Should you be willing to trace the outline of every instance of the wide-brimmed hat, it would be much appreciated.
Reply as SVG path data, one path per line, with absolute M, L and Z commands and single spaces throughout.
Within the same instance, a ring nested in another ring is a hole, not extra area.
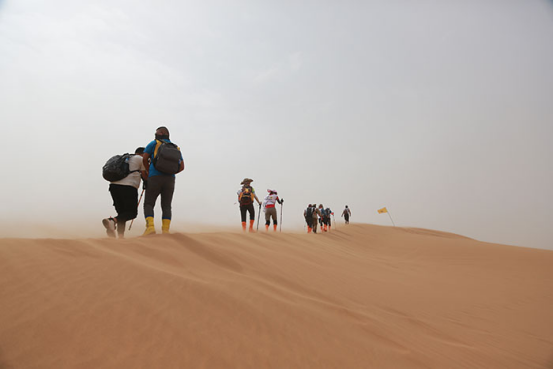
M 247 183 L 253 182 L 253 179 L 247 178 L 245 178 L 241 183 L 241 185 L 245 185 L 243 184 Z

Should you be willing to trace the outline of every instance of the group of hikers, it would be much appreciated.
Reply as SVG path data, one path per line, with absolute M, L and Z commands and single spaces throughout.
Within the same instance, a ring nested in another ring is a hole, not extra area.
M 155 139 L 146 146 L 137 148 L 133 154 L 116 155 L 109 159 L 103 167 L 103 177 L 110 182 L 109 189 L 117 215 L 113 217 L 104 218 L 102 222 L 108 236 L 124 238 L 127 221 L 132 221 L 137 217 L 140 201 L 144 194 L 144 214 L 146 222 L 146 227 L 143 236 L 156 233 L 154 222 L 154 207 L 158 198 L 161 197 L 162 221 L 162 233 L 169 233 L 172 214 L 171 204 L 175 187 L 175 175 L 184 170 L 184 161 L 178 146 L 170 141 L 169 130 L 163 126 L 157 128 L 155 132 Z M 265 215 L 265 228 L 268 232 L 273 220 L 273 230 L 277 231 L 278 224 L 276 204 L 281 204 L 281 218 L 284 199 L 280 199 L 276 190 L 268 189 L 268 194 L 261 203 L 251 185 L 253 179 L 245 178 L 241 183 L 242 187 L 237 193 L 243 231 L 247 231 L 247 212 L 249 217 L 248 231 L 254 232 L 255 213 L 254 200 L 258 203 L 259 209 L 263 208 Z M 304 213 L 309 232 L 317 233 L 317 224 L 321 224 L 321 229 L 325 232 L 331 230 L 331 216 L 335 216 L 330 208 L 324 208 L 321 203 L 317 208 L 315 204 L 310 204 Z M 347 205 L 341 216 L 345 218 L 345 223 L 349 224 L 350 211 Z M 142 180 L 143 190 L 139 200 L 138 191 Z
M 278 226 L 276 204 L 277 203 L 282 205 L 285 200 L 279 198 L 276 190 L 268 189 L 268 194 L 264 199 L 263 204 L 258 198 L 253 187 L 250 184 L 254 181 L 249 178 L 245 178 L 241 183 L 242 187 L 237 192 L 239 205 L 241 216 L 241 222 L 243 231 L 246 231 L 247 225 L 246 221 L 247 213 L 248 211 L 249 219 L 249 231 L 254 232 L 253 227 L 255 220 L 254 199 L 258 202 L 260 210 L 263 207 L 265 215 L 265 228 L 268 232 L 271 221 L 273 219 L 273 228 L 275 232 Z
M 154 208 L 157 198 L 161 196 L 162 222 L 162 233 L 169 233 L 172 214 L 171 204 L 175 187 L 175 174 L 184 170 L 184 163 L 179 147 L 170 141 L 169 130 L 164 126 L 156 128 L 155 139 L 145 147 L 136 148 L 134 155 L 129 154 L 119 155 L 110 158 L 103 168 L 103 177 L 110 182 L 109 189 L 117 215 L 101 220 L 109 237 L 116 237 L 116 231 L 120 239 L 124 237 L 127 221 L 133 220 L 137 217 L 139 200 L 138 195 L 141 179 L 143 183 L 144 205 L 144 214 L 146 222 L 146 228 L 143 235 L 155 234 L 154 219 Z

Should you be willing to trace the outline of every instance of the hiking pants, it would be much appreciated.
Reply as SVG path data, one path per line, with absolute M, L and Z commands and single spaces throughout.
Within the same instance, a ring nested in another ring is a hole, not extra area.
M 116 217 L 118 221 L 122 221 L 124 222 L 136 218 L 137 214 L 138 193 L 136 188 L 132 186 L 115 184 L 110 184 L 109 191 L 111 195 L 113 200 L 113 204 L 117 212 L 118 213 Z
M 245 205 L 240 205 L 241 219 L 242 222 L 246 222 L 246 215 L 247 211 L 248 211 L 250 218 L 250 220 L 254 220 L 255 218 L 254 204 L 252 202 L 251 204 Z
M 345 223 L 349 223 L 349 214 L 346 213 L 345 215 L 344 213 Z
M 272 208 L 266 208 L 265 211 L 265 215 L 266 225 L 269 225 L 270 223 L 270 218 L 274 219 L 273 220 L 273 224 L 275 225 L 279 224 L 277 222 L 277 211 L 275 207 L 270 207 Z
M 171 206 L 175 184 L 175 176 L 158 175 L 157 176 L 149 177 L 147 181 L 147 187 L 145 191 L 144 210 L 144 217 L 154 217 L 154 207 L 157 199 L 161 194 L 161 199 L 162 219 L 166 219 L 171 220 L 172 214 Z

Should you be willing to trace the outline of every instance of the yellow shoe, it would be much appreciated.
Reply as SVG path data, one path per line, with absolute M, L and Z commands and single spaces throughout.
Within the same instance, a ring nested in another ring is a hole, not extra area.
M 156 234 L 155 228 L 154 225 L 154 218 L 152 217 L 146 217 L 146 229 L 142 236 L 146 236 L 152 234 Z
M 162 233 L 165 234 L 169 234 L 170 225 L 171 221 L 170 219 L 162 219 Z

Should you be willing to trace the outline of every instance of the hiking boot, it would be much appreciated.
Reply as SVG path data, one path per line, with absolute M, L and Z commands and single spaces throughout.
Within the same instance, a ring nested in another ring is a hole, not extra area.
M 171 221 L 170 219 L 162 219 L 162 233 L 165 234 L 169 234 L 169 230 Z
M 247 225 L 246 227 L 246 222 L 241 222 L 242 226 L 243 233 L 244 232 L 246 232 Z
M 115 232 L 116 228 L 116 223 L 114 218 L 110 217 L 111 218 L 106 218 L 102 220 L 102 223 L 105 228 L 106 228 L 106 232 L 109 238 L 110 237 L 115 238 L 116 236 Z
M 254 224 L 254 220 L 250 220 L 249 231 L 250 232 L 254 232 L 253 226 Z
M 142 236 L 146 236 L 152 234 L 156 234 L 155 228 L 154 225 L 154 218 L 152 217 L 146 217 L 146 229 Z

